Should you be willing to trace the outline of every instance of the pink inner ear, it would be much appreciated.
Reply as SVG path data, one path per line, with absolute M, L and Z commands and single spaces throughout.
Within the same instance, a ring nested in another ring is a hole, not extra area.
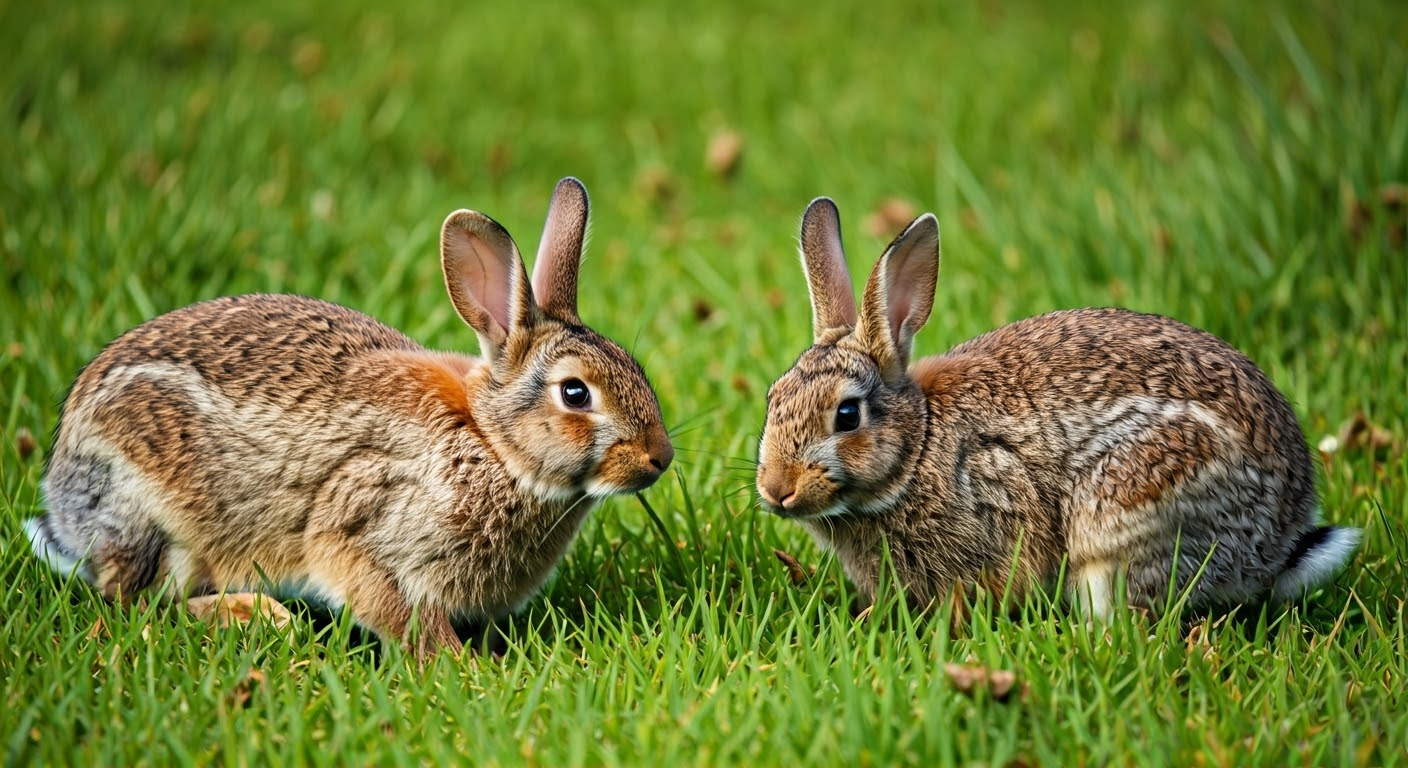
M 912 288 L 903 285 L 892 287 L 887 297 L 891 338 L 900 344 L 904 339 L 902 332 L 902 327 L 909 317 L 912 305 Z M 915 329 L 909 328 L 911 333 Z
M 457 229 L 450 234 L 449 247 L 461 265 L 459 280 L 471 298 L 483 307 L 498 324 L 506 330 L 510 327 L 510 285 L 511 277 L 510 264 L 505 262 L 484 239 L 468 231 Z
M 888 317 L 892 339 L 897 343 L 903 343 L 905 339 L 902 329 L 907 328 L 910 335 L 916 331 L 911 316 L 920 282 L 925 279 L 925 264 L 923 259 L 912 257 L 912 249 L 895 255 L 901 257 L 890 262 L 886 298 Z

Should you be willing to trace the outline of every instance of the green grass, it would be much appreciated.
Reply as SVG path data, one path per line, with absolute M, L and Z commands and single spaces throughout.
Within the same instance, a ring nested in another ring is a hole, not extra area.
M 1080 11 L 1022 2 L 940 10 L 937 3 L 766 2 L 747 9 L 694 0 L 632 9 L 607 1 L 354 7 L 350 4 L 0 3 L 0 436 L 0 737 L 7 763 L 620 764 L 1399 764 L 1408 748 L 1406 609 L 1408 275 L 1403 206 L 1383 202 L 1385 185 L 1408 179 L 1408 14 L 1395 3 L 1201 4 L 1140 2 Z M 26 549 L 18 521 L 42 510 L 36 484 L 65 387 L 104 343 L 147 317 L 202 298 L 249 291 L 303 292 L 363 309 L 434 347 L 473 350 L 441 287 L 434 242 L 443 215 L 465 205 L 494 215 L 532 252 L 553 182 L 570 173 L 593 192 L 593 235 L 583 273 L 582 317 L 635 351 L 656 383 L 680 456 L 668 479 L 645 494 L 660 524 L 633 498 L 610 501 L 590 520 L 550 588 L 510 625 L 507 654 L 441 659 L 423 672 L 397 651 L 376 652 L 346 621 L 301 613 L 292 627 L 213 631 L 165 607 L 119 609 L 45 571 Z M 893 230 L 868 232 L 863 220 L 889 196 L 938 213 L 946 247 L 933 319 L 917 344 L 932 354 L 998 324 L 1057 307 L 1116 304 L 1174 315 L 1213 331 L 1248 352 L 1290 397 L 1313 442 L 1363 412 L 1392 436 L 1386 450 L 1348 449 L 1327 460 L 1320 485 L 1330 520 L 1369 529 L 1362 552 L 1337 582 L 1287 610 L 1247 609 L 1198 629 L 1122 615 L 1103 634 L 1039 603 L 1018 620 L 979 618 L 961 635 L 890 602 L 857 621 L 839 568 L 797 528 L 752 506 L 751 469 L 767 388 L 809 341 L 809 314 L 794 245 L 801 208 L 818 193 L 839 200 L 856 277 L 864 276 Z M 1017 673 L 1030 692 L 1005 702 L 955 689 L 943 664 L 967 659 Z M 729 128 L 746 141 L 737 175 L 720 179 L 703 162 L 709 137 Z M 772 555 L 778 547 L 819 570 L 799 588 Z M 40 448 L 27 458 L 18 449 L 26 429 Z

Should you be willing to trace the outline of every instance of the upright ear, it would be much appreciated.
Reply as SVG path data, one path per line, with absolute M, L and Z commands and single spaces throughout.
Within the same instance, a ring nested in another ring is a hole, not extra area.
M 863 346 L 877 362 L 887 383 L 894 383 L 905 376 L 915 334 L 927 321 L 932 309 L 940 256 L 939 224 L 933 214 L 926 213 L 913 221 L 889 246 L 874 269 L 863 292 L 860 322 L 856 335 Z
M 533 297 L 518 249 L 508 232 L 494 220 L 478 212 L 461 209 L 449 215 L 442 226 L 441 241 L 442 266 L 448 291 L 456 311 L 478 336 L 481 352 L 492 364 L 498 361 L 504 344 L 513 331 L 530 326 L 534 316 Z
M 857 320 L 857 312 L 853 290 L 844 255 L 838 211 L 833 201 L 825 197 L 819 197 L 812 201 L 803 215 L 800 238 L 802 261 L 811 299 L 814 342 L 820 340 L 828 330 L 840 327 L 854 328 Z
M 532 285 L 539 306 L 549 314 L 572 323 L 580 323 L 577 311 L 577 291 L 580 260 L 586 235 L 589 213 L 589 200 L 584 186 L 576 178 L 568 177 L 561 180 L 554 191 L 533 272 Z

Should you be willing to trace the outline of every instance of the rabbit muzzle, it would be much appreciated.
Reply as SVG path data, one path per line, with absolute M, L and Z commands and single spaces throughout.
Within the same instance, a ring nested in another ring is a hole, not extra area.
M 769 464 L 759 467 L 757 486 L 761 498 L 773 513 L 786 518 L 811 518 L 825 516 L 843 511 L 836 498 L 836 485 L 821 466 L 803 467 L 792 465 Z
M 634 439 L 621 441 L 609 447 L 588 490 L 595 495 L 598 489 L 610 494 L 635 492 L 643 490 L 654 484 L 671 465 L 674 457 L 674 449 L 663 428 L 657 427 L 645 431 Z

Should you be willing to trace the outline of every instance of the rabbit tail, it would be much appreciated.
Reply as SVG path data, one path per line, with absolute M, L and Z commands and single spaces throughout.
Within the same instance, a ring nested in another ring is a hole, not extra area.
M 1276 595 L 1285 599 L 1294 599 L 1323 584 L 1340 571 L 1357 549 L 1362 539 L 1362 529 L 1322 526 L 1307 531 L 1299 537 L 1283 571 L 1278 577 L 1273 588 Z

